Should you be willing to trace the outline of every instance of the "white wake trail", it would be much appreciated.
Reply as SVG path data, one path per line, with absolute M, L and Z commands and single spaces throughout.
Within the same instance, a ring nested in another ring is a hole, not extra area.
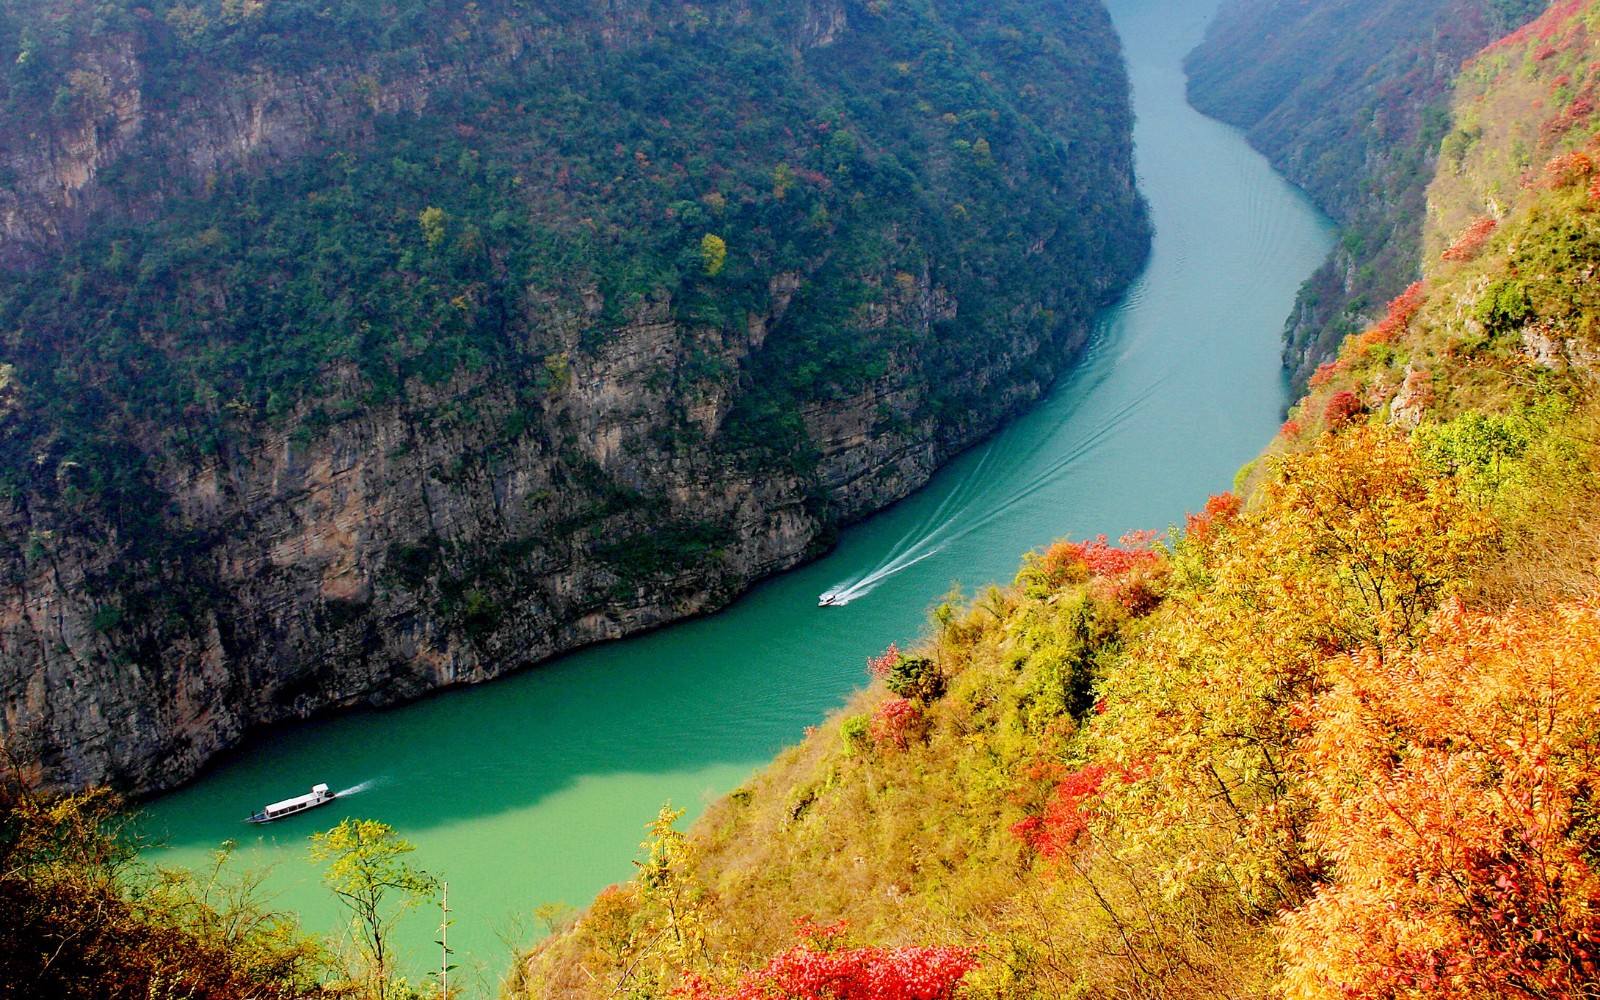
M 971 473 L 937 505 L 931 516 L 902 536 L 882 561 L 870 571 L 847 578 L 825 591 L 821 598 L 830 606 L 843 606 L 872 592 L 880 583 L 942 552 L 952 543 L 997 520 L 1059 479 L 1116 433 L 1159 392 L 1168 375 L 1162 375 L 1113 412 L 1095 427 L 1005 497 L 987 506 L 979 517 L 967 516 L 987 486 L 985 473 L 998 457 L 994 442 L 989 444 Z M 1023 465 L 1030 464 L 1045 445 L 1042 441 L 1023 457 Z

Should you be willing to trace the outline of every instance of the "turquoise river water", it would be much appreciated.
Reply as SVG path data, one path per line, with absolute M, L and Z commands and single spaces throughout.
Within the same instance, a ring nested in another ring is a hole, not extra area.
M 957 580 L 969 590 L 1013 576 L 1022 553 L 1056 539 L 1168 526 L 1230 484 L 1236 470 L 1272 439 L 1285 399 L 1278 340 L 1297 287 L 1331 249 L 1331 225 L 1232 130 L 1198 114 L 1185 101 L 1181 57 L 1197 43 L 1217 0 L 1110 0 L 1134 79 L 1139 177 L 1157 230 L 1149 268 L 1120 304 L 1107 311 L 1079 364 L 1034 411 L 944 469 L 924 492 L 847 532 L 827 558 L 761 585 L 720 615 L 579 653 L 505 680 L 388 711 L 348 715 L 261 736 L 193 785 L 148 804 L 147 828 L 166 845 L 149 853 L 161 865 L 193 865 L 226 838 L 239 840 L 241 864 L 273 866 L 267 882 L 276 906 L 300 912 L 313 930 L 333 930 L 339 913 L 306 857 L 306 836 L 349 815 L 384 820 L 417 845 L 414 862 L 448 880 L 460 981 L 489 996 L 511 960 L 510 946 L 537 933 L 531 911 L 542 902 L 586 903 L 603 886 L 628 877 L 644 824 L 666 800 L 696 813 L 841 705 L 865 681 L 864 658 L 919 633 L 929 606 Z M 354 792 L 333 806 L 262 829 L 239 822 L 268 799 L 297 793 L 319 780 Z M 436 909 L 408 915 L 397 932 L 417 974 L 436 963 Z M 819 610 L 818 594 L 845 590 L 849 604 Z

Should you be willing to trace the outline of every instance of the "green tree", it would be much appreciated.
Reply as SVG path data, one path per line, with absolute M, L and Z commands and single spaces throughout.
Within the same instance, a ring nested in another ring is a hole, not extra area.
M 347 819 L 330 830 L 312 835 L 311 856 L 314 861 L 328 862 L 322 879 L 352 914 L 351 936 L 362 963 L 367 996 L 384 1000 L 390 995 L 392 958 L 388 944 L 392 928 L 407 910 L 433 897 L 439 882 L 426 872 L 413 868 L 404 860 L 416 847 L 396 834 L 393 828 L 378 821 Z
M 434 251 L 443 241 L 446 234 L 446 213 L 441 209 L 435 206 L 431 206 L 424 209 L 419 213 L 418 221 L 428 248 Z
M 655 820 L 646 826 L 650 837 L 640 846 L 646 853 L 646 860 L 635 862 L 638 872 L 638 882 L 646 899 L 660 905 L 665 915 L 663 951 L 668 960 L 668 968 L 681 970 L 704 958 L 706 942 L 706 927 L 700 911 L 696 881 L 697 861 L 695 848 L 675 824 L 684 814 L 684 810 L 674 810 L 669 803 L 661 808 Z
M 724 269 L 728 253 L 727 245 L 724 239 L 714 234 L 706 234 L 701 243 L 701 253 L 707 275 L 713 277 L 717 275 Z

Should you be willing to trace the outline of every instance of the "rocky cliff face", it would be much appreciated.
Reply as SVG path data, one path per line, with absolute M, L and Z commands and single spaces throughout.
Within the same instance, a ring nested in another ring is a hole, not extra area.
M 158 486 L 173 505 L 169 520 L 199 539 L 204 590 L 220 595 L 193 620 L 175 623 L 124 621 L 97 629 L 96 581 L 110 575 L 118 551 L 39 525 L 26 511 L 12 510 L 4 526 L 12 539 L 34 534 L 38 548 L 0 610 L 6 652 L 3 694 L 8 734 L 43 736 L 48 774 L 72 783 L 109 779 L 139 791 L 183 779 L 251 727 L 342 705 L 393 703 L 444 686 L 486 680 L 585 644 L 616 638 L 720 607 L 750 583 L 817 553 L 838 521 L 867 514 L 923 485 L 941 461 L 1046 388 L 1015 374 L 1030 361 L 1060 363 L 1074 343 L 1017 341 L 1003 363 L 972 376 L 1005 385 L 990 412 L 972 414 L 966 432 L 943 440 L 933 421 L 916 418 L 920 402 L 906 362 L 851 397 L 809 407 L 804 418 L 818 452 L 815 472 L 767 469 L 713 449 L 676 447 L 662 432 L 714 436 L 729 407 L 682 376 L 682 359 L 707 348 L 734 366 L 759 346 L 762 327 L 782 317 L 757 317 L 745 338 L 728 341 L 683 328 L 662 308 L 621 328 L 593 355 L 574 351 L 567 376 L 529 414 L 515 395 L 488 379 L 462 379 L 339 423 L 311 443 L 279 433 L 199 466 L 172 464 Z M 140 665 L 123 651 L 145 644 L 161 649 L 159 659 Z M 526 432 L 496 440 L 513 415 L 529 423 Z M 691 538 L 687 552 L 662 548 L 663 534 Z
M 483 681 L 568 650 L 720 608 L 753 581 L 819 553 L 837 528 L 921 487 L 940 463 L 1040 396 L 1083 340 L 1092 314 L 1138 267 L 1145 231 L 1132 185 L 1125 88 L 1079 109 L 1021 79 L 977 99 L 994 141 L 904 145 L 863 119 L 832 126 L 778 118 L 776 130 L 814 129 L 835 173 L 799 171 L 810 202 L 784 187 L 795 149 L 752 157 L 776 182 L 746 189 L 725 181 L 704 198 L 736 246 L 724 277 L 701 249 L 631 296 L 592 263 L 514 273 L 508 261 L 531 236 L 497 243 L 505 214 L 454 209 L 455 244 L 416 229 L 416 207 L 380 205 L 328 240 L 397 248 L 382 277 L 409 291 L 437 281 L 436 311 L 402 316 L 381 300 L 297 383 L 261 379 L 305 359 L 303 330 L 342 324 L 364 281 L 280 255 L 272 271 L 222 269 L 218 256 L 283 222 L 260 193 L 309 157 L 333 154 L 377 172 L 402 159 L 388 135 L 418 120 L 457 141 L 479 129 L 459 111 L 480 90 L 598 71 L 607 51 L 660 60 L 682 50 L 656 33 L 708 30 L 695 20 L 665 24 L 637 3 L 590 20 L 539 19 L 485 4 L 465 50 L 446 58 L 429 42 L 293 70 L 259 59 L 180 99 L 152 91 L 150 42 L 117 33 L 70 50 L 64 111 L 0 142 L 0 164 L 17 182 L 0 189 L 0 256 L 13 268 L 6 343 L 0 435 L 15 466 L 0 514 L 0 736 L 35 755 L 44 781 L 71 786 L 107 781 L 139 794 L 179 783 L 250 729 L 343 706 L 391 704 L 448 685 Z M 886 40 L 906 33 L 871 7 L 819 0 L 754 12 L 745 4 L 706 5 L 713 26 L 767 40 L 837 93 L 892 68 Z M 499 175 L 534 219 L 580 216 L 578 172 L 548 161 L 552 188 L 492 168 L 516 152 L 486 143 L 469 149 L 473 199 Z M 1028 101 L 1066 144 L 1065 121 L 1098 138 L 1096 173 L 1073 176 L 1002 135 L 1030 135 Z M 1051 10 L 1092 58 L 1079 71 L 1121 81 L 1108 20 L 1096 4 L 1066 2 Z M 259 318 L 278 306 L 240 304 L 314 278 L 335 288 L 326 316 L 293 312 L 264 345 Z M 1016 218 L 967 223 L 987 244 L 982 259 L 937 233 L 943 211 L 973 219 L 985 185 L 1011 192 Z M 831 337 L 870 347 L 848 377 L 797 376 Z M 952 4 L 913 11 L 928 36 L 1011 16 Z M 815 245 L 752 252 L 781 210 L 811 221 Z M 162 232 L 126 284 L 110 264 L 140 238 L 130 222 Z M 473 339 L 453 363 L 418 372 L 434 345 L 464 323 Z M 489 261 L 466 277 L 420 262 L 447 249 Z M 663 143 L 618 149 L 618 159 L 641 169 L 669 159 Z M 641 202 L 659 228 L 702 207 Z M 508 135 L 549 111 L 495 110 Z M 321 180 L 282 202 L 316 204 L 335 195 Z M 958 170 L 992 175 L 945 199 Z M 149 399 L 198 379 L 182 406 Z M 177 265 L 167 256 L 177 241 L 206 250 Z M 393 326 L 374 362 L 369 329 Z M 185 211 L 224 221 L 183 230 Z M 955 111 L 928 117 L 932 129 L 951 129 Z M 864 186 L 888 168 L 895 184 Z M 738 136 L 721 158 L 747 154 Z

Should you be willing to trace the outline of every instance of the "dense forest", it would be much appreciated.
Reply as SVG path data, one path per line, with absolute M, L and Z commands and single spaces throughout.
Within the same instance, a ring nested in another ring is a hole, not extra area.
M 354 2 L 29 3 L 0 11 L 0 259 L 11 267 L 0 287 L 0 494 L 4 726 L 32 740 L 50 780 L 149 789 L 180 780 L 250 727 L 339 705 L 392 700 L 505 672 L 560 651 L 718 607 L 756 579 L 823 550 L 836 528 L 917 488 L 940 463 L 1040 395 L 1084 340 L 1091 319 L 1137 272 L 1149 239 L 1132 177 L 1128 89 L 1106 11 L 1090 0 L 650 4 Z M 134 736 L 110 734 L 106 718 L 131 718 Z
M 1543 10 L 1543 0 L 1337 0 L 1307 5 L 1277 0 L 1233 0 L 1211 25 L 1206 41 L 1188 60 L 1191 99 L 1205 113 L 1245 129 L 1249 140 L 1341 224 L 1341 242 L 1328 262 L 1308 281 L 1286 330 L 1285 363 L 1300 388 L 1316 366 L 1333 355 L 1344 338 L 1380 318 L 1383 305 L 1416 279 L 1425 209 L 1424 189 L 1432 178 L 1441 141 L 1450 128 L 1450 88 L 1462 60 Z

